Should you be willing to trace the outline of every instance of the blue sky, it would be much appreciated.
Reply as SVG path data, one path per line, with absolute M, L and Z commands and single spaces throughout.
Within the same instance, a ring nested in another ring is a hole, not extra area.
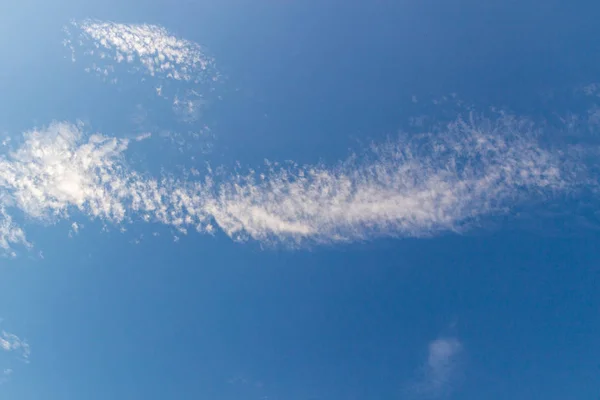
M 0 65 L 0 393 L 6 399 L 275 399 L 280 400 L 353 399 L 594 399 L 600 394 L 600 317 L 598 227 L 600 84 L 597 7 L 592 3 L 436 1 L 288 2 L 230 0 L 222 2 L 41 3 L 36 1 L 12 3 L 0 17 L 0 48 L 6 61 Z

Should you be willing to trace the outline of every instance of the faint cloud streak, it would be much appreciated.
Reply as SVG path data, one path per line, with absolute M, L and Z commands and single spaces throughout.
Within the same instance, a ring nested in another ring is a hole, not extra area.
M 427 359 L 421 370 L 421 376 L 413 387 L 414 393 L 419 396 L 430 398 L 437 398 L 445 396 L 452 392 L 459 383 L 461 376 L 461 359 L 464 349 L 462 344 L 457 338 L 442 337 L 444 338 L 438 338 L 429 343 L 428 350 Z

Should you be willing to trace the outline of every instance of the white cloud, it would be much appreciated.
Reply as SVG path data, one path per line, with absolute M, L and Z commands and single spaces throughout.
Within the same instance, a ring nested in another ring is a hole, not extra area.
M 585 95 L 590 96 L 596 96 L 600 94 L 600 84 L 598 83 L 592 83 L 577 89 L 577 91 L 582 91 Z
M 137 141 L 142 141 L 147 139 L 151 137 L 152 135 L 151 133 L 147 132 L 145 133 L 143 133 L 136 136 L 135 139 Z
M 105 195 L 110 189 L 104 184 L 118 185 L 121 165 L 114 161 L 128 145 L 126 140 L 107 138 L 101 135 L 92 135 L 84 139 L 79 126 L 63 123 L 56 123 L 43 130 L 35 130 L 25 133 L 22 146 L 7 156 L 0 158 L 0 188 L 4 188 L 5 206 L 13 206 L 25 212 L 29 217 L 50 219 L 58 217 L 66 217 L 70 206 L 81 208 L 86 206 L 88 212 L 94 216 L 101 216 L 110 220 L 121 220 L 125 211 L 117 198 Z
M 27 341 L 18 337 L 17 335 L 4 331 L 0 331 L 0 384 L 4 384 L 12 377 L 14 370 L 18 366 L 14 363 L 17 361 L 21 364 L 28 364 L 31 352 L 30 347 Z
M 85 135 L 81 126 L 64 123 L 55 123 L 44 129 L 27 132 L 20 147 L 0 159 L 0 203 L 5 209 L 0 244 L 6 249 L 12 244 L 27 244 L 23 231 L 15 227 L 8 215 L 9 210 L 18 210 L 32 220 L 51 221 L 68 216 L 74 209 L 93 218 L 116 224 L 128 223 L 137 220 L 167 224 L 184 234 L 191 228 L 207 234 L 218 228 L 236 240 L 252 239 L 266 243 L 319 244 L 364 240 L 382 236 L 401 237 L 427 236 L 445 231 L 460 231 L 488 215 L 506 213 L 510 207 L 522 201 L 541 200 L 554 195 L 568 193 L 591 181 L 580 182 L 574 172 L 586 168 L 575 158 L 565 159 L 567 152 L 544 149 L 538 141 L 537 132 L 530 122 L 503 115 L 496 119 L 459 119 L 442 130 L 376 145 L 363 154 L 354 155 L 332 167 L 324 164 L 303 166 L 268 164 L 265 170 L 239 174 L 216 173 L 209 170 L 203 178 L 194 172 L 185 178 L 151 177 L 128 168 L 123 154 L 131 142 L 97 134 Z
M 540 195 L 567 188 L 570 182 L 565 182 L 560 158 L 537 145 L 530 127 L 513 120 L 503 118 L 497 121 L 458 121 L 442 132 L 375 146 L 371 154 L 350 159 L 334 167 L 322 165 L 292 168 L 275 167 L 261 176 L 238 177 L 232 182 L 222 184 L 218 194 L 207 206 L 216 222 L 229 236 L 248 236 L 258 240 L 284 240 L 301 241 L 305 239 L 320 242 L 361 240 L 379 236 L 422 236 L 446 230 L 459 230 L 477 218 L 502 211 L 520 198 Z
M 7 352 L 17 352 L 23 361 L 28 362 L 30 354 L 30 347 L 27 341 L 21 339 L 16 335 L 9 333 L 3 330 L 0 335 L 0 350 Z
M 18 227 L 13 221 L 12 217 L 6 211 L 4 207 L 0 207 L 0 248 L 3 253 L 12 257 L 16 256 L 16 253 L 12 250 L 12 246 L 17 245 L 22 245 L 26 247 L 31 247 L 31 244 L 27 241 L 25 233 L 22 228 Z M 2 199 L 0 196 L 0 206 L 2 206 Z
M 71 27 L 64 28 L 67 35 L 65 43 L 73 52 L 73 59 L 76 59 L 76 50 L 82 48 L 84 55 L 92 56 L 100 64 L 105 60 L 110 60 L 117 64 L 126 63 L 145 71 L 150 75 L 174 80 L 198 83 L 216 78 L 214 66 L 214 59 L 206 54 L 205 50 L 198 44 L 176 36 L 170 33 L 164 27 L 146 24 L 125 24 L 106 21 L 89 20 L 77 21 L 72 22 Z M 93 64 L 92 69 L 104 75 L 108 75 L 112 69 Z M 115 65 L 109 64 L 111 68 Z
M 80 231 L 84 226 L 83 224 L 77 222 L 73 222 L 71 225 L 71 228 L 68 235 L 71 239 L 74 236 L 78 235 Z
M 202 115 L 203 109 L 219 98 L 215 90 L 220 77 L 214 58 L 200 45 L 190 40 L 178 37 L 160 26 L 145 24 L 128 24 L 87 19 L 73 22 L 64 28 L 66 38 L 63 44 L 71 50 L 72 60 L 82 64 L 85 71 L 95 75 L 105 82 L 118 83 L 137 78 L 136 90 L 141 88 L 163 100 L 171 107 L 176 120 L 171 122 L 189 124 L 196 124 Z M 138 104 L 131 121 L 155 133 L 166 128 L 173 128 L 163 118 L 153 119 L 142 104 Z M 179 139 L 191 151 L 197 150 L 198 143 L 187 143 L 199 137 L 180 135 Z
M 463 346 L 459 340 L 455 338 L 439 338 L 429 343 L 427 359 L 422 369 L 422 375 L 420 379 L 414 387 L 416 394 L 431 398 L 441 397 L 450 393 L 456 386 L 460 377 L 460 359 L 463 352 Z

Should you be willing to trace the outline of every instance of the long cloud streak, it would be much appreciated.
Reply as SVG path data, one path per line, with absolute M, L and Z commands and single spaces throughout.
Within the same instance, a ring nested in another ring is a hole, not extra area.
M 0 246 L 7 250 L 15 243 L 28 244 L 23 231 L 11 221 L 9 211 L 18 210 L 33 220 L 50 221 L 68 217 L 70 211 L 78 210 L 92 218 L 118 224 L 140 220 L 163 223 L 185 232 L 189 229 L 210 233 L 217 227 L 235 240 L 253 239 L 261 242 L 297 244 L 346 242 L 385 236 L 400 237 L 425 236 L 444 231 L 457 231 L 488 215 L 502 213 L 521 202 L 570 193 L 585 183 L 575 173 L 584 168 L 576 157 L 565 152 L 543 149 L 538 139 L 539 133 L 530 121 L 504 115 L 494 119 L 476 118 L 458 119 L 439 132 L 410 136 L 373 146 L 370 151 L 350 157 L 334 166 L 320 165 L 307 166 L 269 165 L 264 171 L 245 174 L 220 175 L 208 172 L 202 180 L 180 180 L 172 178 L 153 178 L 126 166 L 125 153 L 130 143 L 126 140 L 107 137 L 99 134 L 85 135 L 80 126 L 67 123 L 55 123 L 44 129 L 27 132 L 20 147 L 0 159 L 0 197 L 3 213 L 0 219 Z

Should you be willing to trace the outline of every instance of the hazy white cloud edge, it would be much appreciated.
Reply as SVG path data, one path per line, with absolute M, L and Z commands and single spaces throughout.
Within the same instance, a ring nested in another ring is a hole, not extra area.
M 411 388 L 414 394 L 420 397 L 431 398 L 438 398 L 447 395 L 453 391 L 459 383 L 461 371 L 461 358 L 464 351 L 463 345 L 457 338 L 451 337 L 441 337 L 431 341 L 428 345 L 428 349 L 427 358 L 421 370 L 421 376 Z
M 67 218 L 75 209 L 91 218 L 117 224 L 145 221 L 166 224 L 184 233 L 191 229 L 210 234 L 218 228 L 235 240 L 253 239 L 265 243 L 283 243 L 287 245 L 322 244 L 363 240 L 379 237 L 415 237 L 432 235 L 444 231 L 460 231 L 488 215 L 503 214 L 523 201 L 542 201 L 547 198 L 571 193 L 590 181 L 582 182 L 576 173 L 582 169 L 577 155 L 542 148 L 538 139 L 540 134 L 531 121 L 501 114 L 495 119 L 478 118 L 458 119 L 435 133 L 401 137 L 397 140 L 375 145 L 363 154 L 356 154 L 332 167 L 323 164 L 303 166 L 268 164 L 263 171 L 251 171 L 246 174 L 217 174 L 209 171 L 202 177 L 197 170 L 184 180 L 167 177 L 153 177 L 128 168 L 124 153 L 132 141 L 85 133 L 82 126 L 63 122 L 25 133 L 23 144 L 0 158 L 0 246 L 10 253 L 15 245 L 29 245 L 23 230 L 14 223 L 10 213 L 16 211 L 33 221 L 52 222 Z

